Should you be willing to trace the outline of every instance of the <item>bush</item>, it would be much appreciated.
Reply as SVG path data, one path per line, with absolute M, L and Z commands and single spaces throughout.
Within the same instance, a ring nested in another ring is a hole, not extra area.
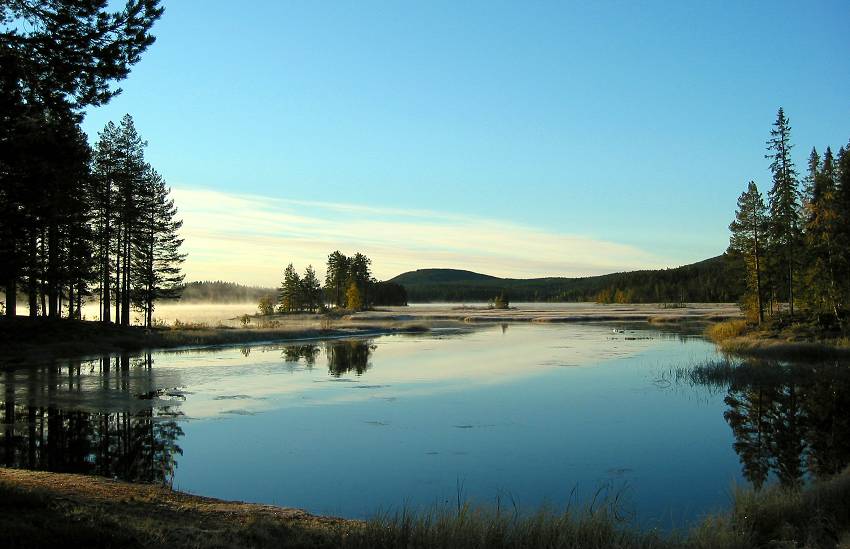
M 709 326 L 706 332 L 709 338 L 716 342 L 718 342 L 743 335 L 746 331 L 748 327 L 748 321 L 741 319 L 722 322 Z
M 270 315 L 274 313 L 275 303 L 274 296 L 270 295 L 265 295 L 259 299 L 258 305 L 259 313 L 265 316 Z

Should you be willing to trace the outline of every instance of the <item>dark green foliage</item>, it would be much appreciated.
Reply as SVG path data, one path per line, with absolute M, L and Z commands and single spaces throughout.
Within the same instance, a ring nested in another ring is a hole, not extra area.
M 278 291 L 278 311 L 286 313 L 302 311 L 302 290 L 300 277 L 294 268 L 292 262 L 285 268 L 283 279 L 280 287 Z
M 767 236 L 768 222 L 765 205 L 762 196 L 755 183 L 751 181 L 747 190 L 739 197 L 736 218 L 730 225 L 731 236 L 730 241 L 730 252 L 743 258 L 746 266 L 747 275 L 747 293 L 744 301 L 747 309 L 756 311 L 755 316 L 761 324 L 764 318 L 763 295 L 761 282 Z
M 131 243 L 134 261 L 131 266 L 132 279 L 135 283 L 131 293 L 134 308 L 143 311 L 145 326 L 151 326 L 155 302 L 161 299 L 173 299 L 179 297 L 184 276 L 179 269 L 186 256 L 180 250 L 183 240 L 177 236 L 183 222 L 176 218 L 177 211 L 164 180 L 155 170 L 149 167 L 141 181 L 139 213 L 137 221 L 138 225 Z
M 390 280 L 404 287 L 411 302 L 487 302 L 503 292 L 515 302 L 568 302 L 595 301 L 600 292 L 613 289 L 612 295 L 618 290 L 630 293 L 633 302 L 736 302 L 743 293 L 741 258 L 731 256 L 719 256 L 702 262 L 671 269 L 638 271 L 579 278 L 504 279 L 467 271 L 444 269 L 424 269 L 401 274 Z
M 0 3 L 0 192 L 0 283 L 6 288 L 8 316 L 17 314 L 15 297 L 19 288 L 27 292 L 30 313 L 59 317 L 65 304 L 69 317 L 79 317 L 83 298 L 88 296 L 92 282 L 100 282 L 95 273 L 103 261 L 94 251 L 100 237 L 91 219 L 98 214 L 90 201 L 100 190 L 90 176 L 90 149 L 79 127 L 84 106 L 103 104 L 120 91 L 111 84 L 127 76 L 131 67 L 154 39 L 149 30 L 162 13 L 158 0 L 129 0 L 120 11 L 110 11 L 107 0 L 15 0 Z M 129 293 L 119 296 L 128 312 Z
M 2 28 L 0 35 L 0 54 L 15 70 L 18 93 L 48 106 L 66 102 L 76 109 L 89 105 L 101 105 L 121 91 L 111 87 L 111 83 L 126 78 L 132 65 L 138 62 L 141 55 L 156 39 L 149 33 L 154 23 L 164 13 L 157 0 L 128 0 L 121 11 L 110 11 L 107 0 L 14 0 L 0 3 L 0 21 Z
M 372 305 L 377 306 L 404 306 L 408 304 L 407 293 L 404 286 L 390 281 L 379 281 L 370 285 L 369 289 L 369 293 Z
M 114 321 L 124 325 L 130 325 L 132 307 L 142 313 L 142 324 L 152 326 L 155 301 L 179 298 L 183 277 L 179 268 L 186 256 L 179 251 L 183 240 L 177 236 L 183 222 L 176 218 L 177 212 L 165 180 L 144 160 L 144 150 L 147 144 L 138 133 L 131 115 L 125 115 L 119 124 L 107 123 L 97 142 L 93 170 L 96 191 L 92 195 L 91 200 L 98 251 L 98 272 L 101 321 L 111 321 L 114 304 Z
M 802 309 L 805 317 L 821 326 L 822 333 L 837 325 L 847 334 L 847 305 L 850 294 L 850 186 L 850 162 L 844 148 L 835 158 L 829 146 L 821 157 L 814 147 L 809 156 L 802 197 L 798 188 L 797 175 L 791 156 L 790 125 L 781 107 L 767 143 L 773 182 L 769 197 L 769 213 L 765 218 L 761 212 L 763 208 L 754 185 L 739 199 L 737 217 L 731 226 L 730 251 L 741 255 L 745 259 L 746 277 L 750 284 L 750 298 L 743 304 L 750 310 L 757 310 L 762 321 L 762 303 L 767 299 L 767 312 L 778 317 L 785 314 L 782 302 L 787 303 L 788 320 L 792 322 L 803 320 L 794 311 Z M 766 228 L 766 241 L 756 242 L 756 230 L 763 237 Z
M 770 169 L 773 175 L 773 185 L 769 193 L 769 208 L 770 212 L 769 233 L 770 257 L 772 261 L 771 266 L 778 289 L 783 291 L 783 295 L 787 295 L 790 312 L 794 313 L 794 303 L 796 276 L 799 269 L 799 252 L 801 248 L 802 233 L 800 225 L 800 195 L 795 167 L 791 157 L 790 124 L 780 106 L 774 126 L 770 133 L 771 137 L 767 142 L 768 153 L 765 158 L 770 159 Z

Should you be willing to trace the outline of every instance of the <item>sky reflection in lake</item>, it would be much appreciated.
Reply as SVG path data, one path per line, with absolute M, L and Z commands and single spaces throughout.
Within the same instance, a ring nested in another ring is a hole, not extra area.
M 458 492 L 478 503 L 513 500 L 529 511 L 545 502 L 562 506 L 573 496 L 587 502 L 599 488 L 624 494 L 626 506 L 644 525 L 680 526 L 706 512 L 727 506 L 732 482 L 743 483 L 741 460 L 733 445 L 742 436 L 739 416 L 730 430 L 724 389 L 658 381 L 665 371 L 716 358 L 714 347 L 700 338 L 646 328 L 615 333 L 610 325 L 509 325 L 480 327 L 468 332 L 384 336 L 365 340 L 307 341 L 299 344 L 156 353 L 151 356 L 110 358 L 5 372 L 1 380 L 5 403 L 2 455 L 6 465 L 86 472 L 133 479 L 171 481 L 176 488 L 210 496 L 300 507 L 319 513 L 363 518 L 377 511 L 455 501 Z

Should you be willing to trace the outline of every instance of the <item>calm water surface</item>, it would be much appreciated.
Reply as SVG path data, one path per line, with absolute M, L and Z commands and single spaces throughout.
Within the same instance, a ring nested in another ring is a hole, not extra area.
M 529 511 L 546 502 L 561 507 L 571 500 L 589 501 L 598 490 L 620 493 L 640 524 L 681 527 L 705 513 L 728 506 L 731 485 L 752 480 L 752 431 L 732 412 L 752 409 L 733 399 L 735 388 L 670 382 L 669 370 L 717 358 L 714 346 L 697 336 L 632 327 L 616 334 L 608 324 L 558 325 L 515 324 L 452 332 L 197 351 L 169 352 L 32 366 L 0 374 L 3 426 L 0 436 L 0 461 L 8 466 L 99 474 L 126 479 L 172 483 L 175 488 L 207 496 L 300 507 L 316 513 L 366 518 L 377 511 L 455 502 L 459 494 L 478 503 L 514 501 Z M 760 456 L 771 478 L 771 457 Z M 801 469 L 810 462 L 800 453 Z M 750 393 L 738 386 L 745 400 Z

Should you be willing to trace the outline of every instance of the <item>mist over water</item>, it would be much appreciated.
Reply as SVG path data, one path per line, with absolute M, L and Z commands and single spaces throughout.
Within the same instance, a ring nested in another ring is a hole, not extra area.
M 178 320 L 184 323 L 204 323 L 214 327 L 219 324 L 230 325 L 237 325 L 239 317 L 245 314 L 257 314 L 257 304 L 249 302 L 225 303 L 212 303 L 192 302 L 188 303 L 176 302 L 177 303 L 163 302 L 157 304 L 153 314 L 155 322 L 167 325 L 172 325 Z M 99 309 L 96 301 L 83 306 L 83 319 L 88 320 L 95 320 L 99 318 Z M 134 324 L 141 324 L 141 313 L 134 311 L 130 316 Z

